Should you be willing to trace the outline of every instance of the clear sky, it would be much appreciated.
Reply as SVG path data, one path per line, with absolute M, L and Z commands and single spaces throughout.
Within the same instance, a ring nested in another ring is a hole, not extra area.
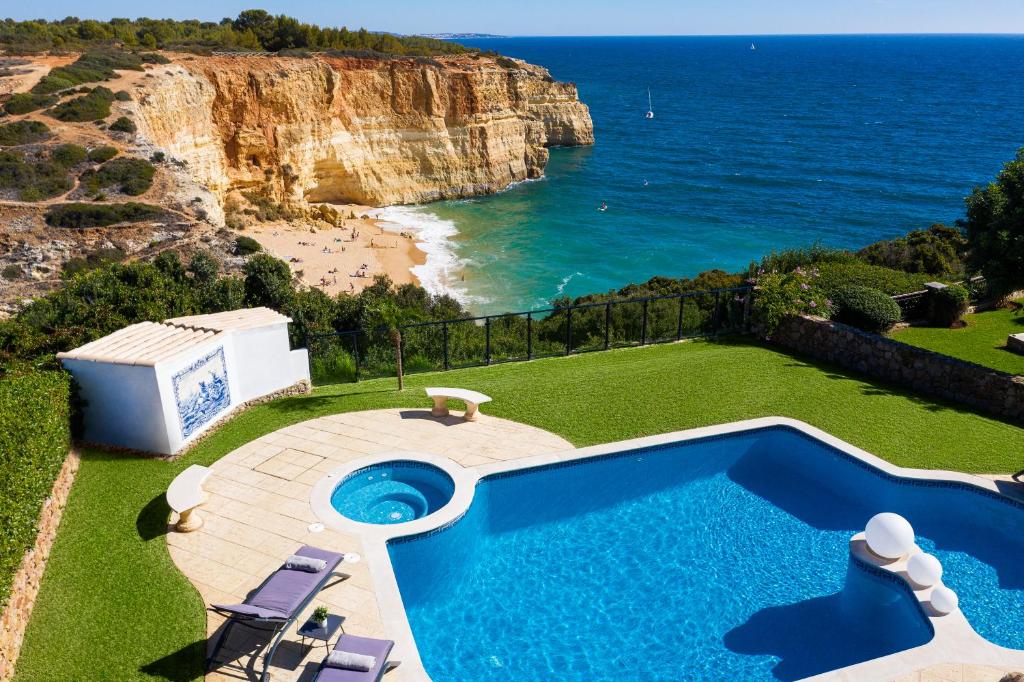
M 819 33 L 1024 33 L 1024 0 L 449 0 L 442 2 L 423 0 L 372 0 L 333 2 L 329 0 L 184 0 L 153 2 L 142 0 L 35 0 L 31 1 L 1 0 L 0 16 L 22 19 L 38 18 L 57 19 L 68 15 L 102 19 L 145 16 L 213 20 L 236 15 L 241 9 L 262 8 L 275 14 L 283 13 L 314 23 L 408 33 L 443 32 L 478 32 L 514 35 L 646 35 Z

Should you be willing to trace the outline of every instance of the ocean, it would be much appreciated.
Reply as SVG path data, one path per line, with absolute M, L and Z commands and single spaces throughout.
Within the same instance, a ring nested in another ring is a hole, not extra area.
M 557 296 L 603 292 L 658 275 L 680 277 L 716 267 L 735 272 L 771 250 L 819 243 L 853 249 L 938 222 L 950 224 L 964 216 L 963 199 L 975 185 L 988 183 L 1024 142 L 1024 36 L 775 36 L 771 37 L 687 37 L 515 38 L 463 41 L 548 67 L 555 79 L 575 82 L 594 119 L 596 144 L 591 148 L 553 149 L 544 179 L 522 183 L 494 196 L 382 210 L 383 217 L 418 228 L 430 258 L 416 273 L 428 289 L 452 291 L 479 314 L 540 308 Z M 649 87 L 655 118 L 646 120 Z

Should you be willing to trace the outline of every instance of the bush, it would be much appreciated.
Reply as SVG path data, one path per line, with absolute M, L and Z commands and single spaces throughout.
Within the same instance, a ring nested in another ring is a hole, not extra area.
M 2 271 L 2 276 L 9 281 L 13 281 L 22 277 L 22 270 L 18 265 L 11 264 L 4 267 Z
M 113 158 L 118 154 L 118 150 L 112 146 L 101 146 L 88 151 L 88 160 L 97 163 L 103 163 Z
M 77 203 L 62 204 L 51 207 L 45 217 L 47 224 L 55 227 L 78 228 L 101 227 L 123 222 L 138 222 L 162 216 L 163 210 L 156 206 L 132 202 L 121 204 L 102 205 Z
M 837 288 L 831 294 L 833 304 L 836 308 L 835 318 L 840 321 L 867 331 L 880 332 L 890 328 L 901 319 L 901 310 L 896 302 L 888 295 L 874 288 L 856 285 L 846 285 Z
M 854 254 L 848 251 L 823 246 L 818 242 L 808 247 L 774 251 L 762 258 L 759 264 L 750 266 L 748 275 L 754 277 L 759 269 L 763 273 L 778 272 L 782 273 L 791 272 L 798 268 L 805 268 L 826 263 L 849 263 L 856 262 L 857 258 Z
M 38 95 L 30 93 L 19 93 L 12 96 L 4 105 L 4 110 L 7 114 L 14 115 L 19 115 L 46 108 L 58 103 L 58 98 L 50 95 Z
M 964 272 L 964 262 L 967 250 L 967 240 L 958 229 L 936 224 L 925 230 L 912 231 L 903 237 L 876 242 L 858 252 L 858 257 L 868 263 L 913 273 L 924 273 L 933 276 L 958 275 Z
M 126 91 L 122 90 L 116 92 L 114 96 L 117 101 L 125 102 L 132 101 L 132 96 Z
M 970 248 L 970 260 L 973 268 L 985 277 L 988 293 L 1001 298 L 1024 287 L 1024 148 L 1021 148 L 1013 161 L 1006 163 L 994 181 L 984 188 L 976 188 L 966 200 L 967 208 L 967 217 L 963 224 L 966 230 Z
M 11 152 L 0 152 L 0 188 L 5 189 L 17 190 L 22 201 L 36 201 L 60 195 L 70 190 L 73 185 L 64 166 L 50 161 L 27 161 L 22 155 Z
M 88 156 L 87 150 L 79 145 L 71 144 L 56 145 L 52 150 L 50 156 L 51 161 L 60 165 L 66 168 L 72 167 L 87 160 Z
M 166 159 L 166 154 L 162 151 L 156 151 L 151 155 L 150 160 L 153 163 L 163 163 Z
M 14 146 L 38 142 L 50 136 L 50 130 L 44 123 L 36 121 L 18 121 L 0 126 L 0 146 Z
M 951 285 L 941 289 L 931 290 L 927 296 L 928 302 L 929 320 L 932 325 L 940 327 L 950 327 L 961 320 L 969 305 L 970 298 L 968 290 L 960 285 Z
M 110 130 L 134 134 L 137 130 L 136 124 L 130 119 L 124 116 L 121 116 L 112 123 L 109 127 Z
M 0 380 L 0 530 L 0 608 L 6 603 L 10 595 L 11 581 L 26 551 L 34 544 L 42 504 L 50 492 L 70 447 L 70 378 L 65 372 L 24 370 L 20 373 L 9 373 Z
M 262 246 L 253 238 L 245 236 L 240 236 L 236 238 L 234 248 L 235 254 L 243 256 L 248 255 L 262 251 Z
M 820 273 L 819 285 L 829 293 L 841 287 L 852 285 L 867 287 L 879 290 L 887 294 L 894 295 L 924 290 L 924 283 L 935 278 L 922 273 L 909 273 L 894 269 L 857 262 L 849 263 L 828 263 L 819 265 L 817 269 Z
M 66 122 L 81 122 L 101 120 L 107 118 L 110 114 L 110 104 L 113 100 L 113 94 L 109 89 L 102 87 L 97 87 L 87 94 L 59 104 L 48 110 L 47 114 L 54 118 Z
M 795 315 L 810 314 L 828 318 L 833 314 L 832 303 L 818 286 L 816 273 L 797 268 L 793 271 L 783 274 L 776 272 L 762 274 L 754 281 L 755 285 L 753 304 L 753 312 L 755 323 L 766 337 L 773 333 L 784 318 Z
M 50 94 L 85 83 L 107 80 L 116 76 L 115 70 L 142 70 L 140 57 L 132 53 L 115 51 L 90 51 L 82 55 L 73 63 L 66 66 L 54 68 L 31 89 L 32 94 Z
M 159 53 L 143 53 L 139 55 L 143 63 L 152 64 L 169 64 L 171 60 Z
M 65 263 L 62 269 L 62 275 L 66 278 L 74 275 L 101 267 L 109 263 L 117 263 L 122 261 L 126 258 L 126 254 L 122 249 L 115 247 L 105 247 L 92 252 L 83 257 L 76 257 L 71 259 Z
M 119 157 L 104 163 L 99 169 L 87 171 L 81 175 L 81 184 L 88 192 L 97 192 L 104 188 L 116 185 L 122 193 L 132 196 L 137 196 L 144 193 L 151 187 L 155 169 L 149 162 L 142 159 L 127 157 Z

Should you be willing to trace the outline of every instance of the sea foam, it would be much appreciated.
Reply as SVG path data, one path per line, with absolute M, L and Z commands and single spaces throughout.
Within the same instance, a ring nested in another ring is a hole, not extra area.
M 370 211 L 369 215 L 380 222 L 383 229 L 393 232 L 411 232 L 415 237 L 417 247 L 426 254 L 426 263 L 411 268 L 412 272 L 428 292 L 435 295 L 448 294 L 464 305 L 482 301 L 479 297 L 470 296 L 459 275 L 468 262 L 457 256 L 452 238 L 459 233 L 453 221 L 440 218 L 422 206 L 391 206 Z

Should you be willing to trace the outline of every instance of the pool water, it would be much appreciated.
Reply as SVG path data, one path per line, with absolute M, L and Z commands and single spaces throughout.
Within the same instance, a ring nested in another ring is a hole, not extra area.
M 437 681 L 646 680 L 794 680 L 925 644 L 934 633 L 905 585 L 849 564 L 848 540 L 879 510 L 906 515 L 919 535 L 919 544 L 939 557 L 967 618 L 983 636 L 1005 646 L 1024 649 L 1024 561 L 1024 510 L 1009 502 L 960 486 L 917 485 L 888 477 L 793 429 L 775 428 L 611 456 L 572 465 L 517 472 L 481 480 L 468 514 L 444 531 L 391 541 L 389 550 L 414 636 L 427 672 Z
M 454 492 L 454 482 L 444 471 L 431 465 L 409 461 L 397 461 L 371 466 L 352 473 L 335 488 L 331 500 L 332 506 L 345 517 L 359 522 L 377 524 L 391 524 L 407 522 L 424 517 L 443 507 L 451 498 Z

